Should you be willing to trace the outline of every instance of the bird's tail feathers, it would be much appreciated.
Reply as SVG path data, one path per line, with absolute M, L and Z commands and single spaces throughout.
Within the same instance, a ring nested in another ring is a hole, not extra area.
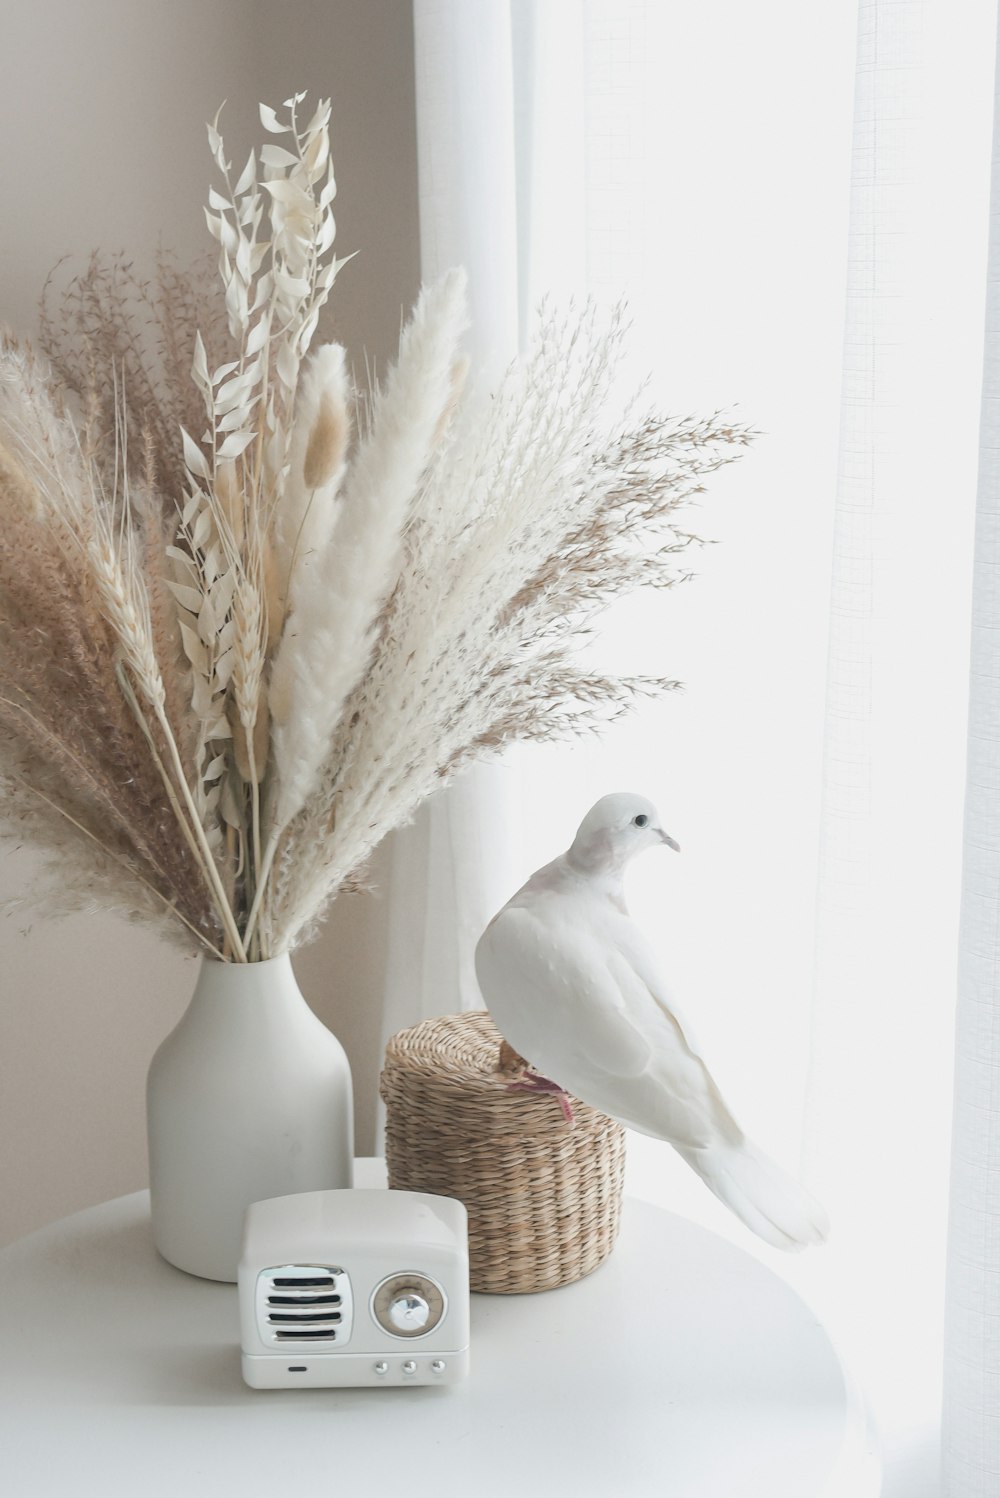
M 828 1218 L 822 1206 L 798 1183 L 745 1138 L 741 1144 L 722 1144 L 706 1150 L 682 1150 L 682 1155 L 708 1186 L 755 1234 L 774 1246 L 787 1251 L 797 1251 L 824 1241 L 829 1231 Z

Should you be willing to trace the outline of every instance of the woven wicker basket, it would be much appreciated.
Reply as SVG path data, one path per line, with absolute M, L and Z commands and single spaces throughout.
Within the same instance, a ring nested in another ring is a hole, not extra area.
M 556 1097 L 511 1090 L 512 1073 L 499 1068 L 501 1039 L 488 1013 L 475 1012 L 432 1019 L 396 1035 L 389 1043 L 379 1089 L 387 1107 L 386 1148 L 390 1187 L 453 1196 L 465 1203 L 469 1214 L 471 1289 L 493 1293 L 536 1292 L 571 1283 L 596 1269 L 611 1252 L 619 1227 L 625 1148 L 621 1126 L 573 1098 L 574 1123 L 568 1123 Z

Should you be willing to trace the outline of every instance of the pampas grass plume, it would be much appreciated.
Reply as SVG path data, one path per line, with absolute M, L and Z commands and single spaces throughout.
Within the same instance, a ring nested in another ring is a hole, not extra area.
M 290 598 L 297 569 L 308 569 L 330 540 L 336 519 L 336 501 L 345 469 L 345 461 L 351 433 L 350 408 L 351 391 L 344 348 L 336 344 L 321 345 L 306 361 L 299 381 L 289 456 L 289 475 L 273 522 L 274 562 L 283 598 Z
M 320 406 L 310 434 L 303 464 L 303 481 L 306 489 L 312 491 L 327 485 L 343 463 L 348 441 L 348 425 L 346 409 L 342 400 L 336 400 L 329 390 L 323 389 L 320 399 Z
M 451 396 L 456 345 L 466 325 L 465 276 L 454 270 L 422 293 L 401 338 L 398 359 L 375 398 L 370 429 L 355 454 L 343 503 L 343 517 L 334 538 L 312 568 L 294 577 L 288 593 L 292 611 L 274 661 L 271 682 L 271 711 L 279 780 L 274 810 L 275 828 L 279 832 L 303 806 L 316 784 L 345 701 L 366 666 L 376 622 L 399 573 L 403 532 L 422 475 L 430 458 L 434 436 Z

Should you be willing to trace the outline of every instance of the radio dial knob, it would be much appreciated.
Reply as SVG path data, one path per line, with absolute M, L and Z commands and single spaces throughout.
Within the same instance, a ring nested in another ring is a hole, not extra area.
M 427 1300 L 415 1290 L 405 1290 L 393 1299 L 388 1308 L 388 1318 L 394 1328 L 402 1332 L 412 1332 L 425 1327 L 431 1315 L 431 1309 Z
M 441 1323 L 446 1311 L 444 1291 L 434 1280 L 421 1272 L 404 1270 L 385 1278 L 374 1290 L 370 1304 L 372 1314 L 377 1324 L 391 1336 L 403 1339 L 417 1338 L 428 1335 Z

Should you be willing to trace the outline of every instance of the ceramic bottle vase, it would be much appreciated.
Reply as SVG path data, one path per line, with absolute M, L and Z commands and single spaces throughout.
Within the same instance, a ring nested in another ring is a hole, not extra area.
M 204 959 L 190 1006 L 154 1055 L 146 1084 L 153 1235 L 159 1253 L 178 1268 L 211 1280 L 236 1281 L 244 1213 L 251 1202 L 294 1192 L 351 1187 L 353 1166 L 353 1109 L 350 1070 L 342 1045 L 309 1008 L 298 987 L 287 954 L 261 963 L 240 964 Z

